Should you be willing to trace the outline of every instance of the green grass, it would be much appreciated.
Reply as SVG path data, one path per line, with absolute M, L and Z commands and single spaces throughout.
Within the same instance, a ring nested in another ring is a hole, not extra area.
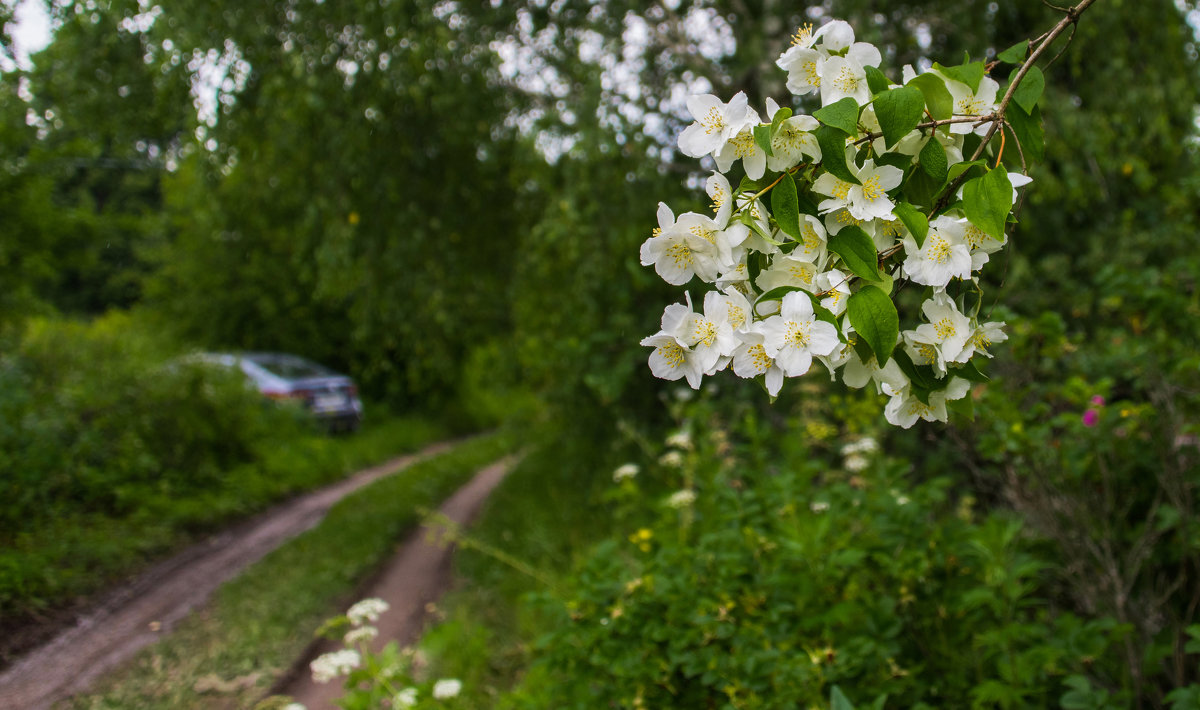
M 495 708 L 503 695 L 528 671 L 538 636 L 546 632 L 549 621 L 538 614 L 539 605 L 527 603 L 526 595 L 553 592 L 548 585 L 558 584 L 573 570 L 577 557 L 615 526 L 609 506 L 597 504 L 611 486 L 610 471 L 622 459 L 603 460 L 615 454 L 597 452 L 584 436 L 565 435 L 527 455 L 490 497 L 480 517 L 459 548 L 454 564 L 458 585 L 439 605 L 444 621 L 427 632 L 419 644 L 430 660 L 430 677 L 454 677 L 464 681 L 462 707 Z M 536 570 L 536 578 L 499 557 L 510 557 Z M 488 554 L 488 548 L 498 550 L 502 555 Z M 485 550 L 472 549 L 472 540 Z
M 129 513 L 122 517 L 92 513 L 55 515 L 24 529 L 0 551 L 0 617 L 10 629 L 83 596 L 90 595 L 140 570 L 152 561 L 178 549 L 207 533 L 267 508 L 274 503 L 341 478 L 355 470 L 419 448 L 448 434 L 446 428 L 428 417 L 377 417 L 352 436 L 332 437 L 311 433 L 279 439 L 255 461 L 237 467 L 215 485 L 187 495 L 167 489 L 157 491 L 139 490 Z
M 103 683 L 95 693 L 74 698 L 70 708 L 189 708 L 250 707 L 305 648 L 322 622 L 345 609 L 357 584 L 392 554 L 396 542 L 418 523 L 418 508 L 431 508 L 472 477 L 477 470 L 514 449 L 513 440 L 503 435 L 491 435 L 462 443 L 449 452 L 423 462 L 354 493 L 332 508 L 320 525 L 285 544 L 219 590 L 212 602 Z M 195 683 L 210 674 L 232 684 L 228 693 L 197 693 Z

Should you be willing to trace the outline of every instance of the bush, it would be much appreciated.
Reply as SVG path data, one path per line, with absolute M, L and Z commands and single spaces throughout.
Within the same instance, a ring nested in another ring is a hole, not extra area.
M 262 441 L 300 430 L 294 416 L 263 404 L 259 395 L 246 387 L 239 374 L 169 359 L 172 350 L 142 332 L 128 315 L 113 314 L 89 324 L 42 319 L 30 322 L 19 342 L 0 361 L 0 472 L 0 499 L 0 540 L 5 542 L 42 520 L 79 513 L 124 516 L 143 506 L 146 500 L 200 491 L 212 486 L 237 465 L 253 458 Z
M 1065 680 L 1085 672 L 1128 629 L 1109 619 L 1083 619 L 1055 606 L 1043 572 L 1052 560 L 1011 515 L 984 512 L 950 477 L 936 477 L 914 484 L 908 464 L 864 451 L 840 460 L 828 433 L 764 456 L 761 442 L 749 444 L 757 423 L 750 416 L 734 432 L 717 422 L 706 436 L 617 485 L 628 505 L 645 508 L 641 479 L 671 480 L 696 497 L 657 495 L 658 520 L 638 529 L 636 523 L 593 549 L 562 595 L 543 594 L 543 609 L 551 618 L 531 672 L 509 700 L 515 708 L 661 707 L 768 708 L 824 706 L 835 683 L 860 707 L 883 702 L 896 707 L 1024 707 L 1053 705 L 1068 688 Z M 694 420 L 715 422 L 710 413 Z

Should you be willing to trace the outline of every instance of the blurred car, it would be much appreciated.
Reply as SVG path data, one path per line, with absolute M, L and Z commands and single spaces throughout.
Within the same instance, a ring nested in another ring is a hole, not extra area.
M 358 427 L 362 419 L 363 408 L 356 384 L 350 377 L 298 356 L 284 353 L 201 353 L 193 359 L 241 370 L 255 388 L 267 398 L 284 403 L 294 403 L 309 411 L 316 419 L 334 430 L 351 431 Z

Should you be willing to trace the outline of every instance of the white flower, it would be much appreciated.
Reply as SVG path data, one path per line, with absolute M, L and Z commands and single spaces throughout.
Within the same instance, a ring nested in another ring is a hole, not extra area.
M 747 98 L 744 92 L 738 92 L 727 105 L 711 94 L 689 96 L 687 100 L 688 109 L 696 121 L 680 134 L 678 142 L 681 152 L 690 157 L 697 158 L 718 152 L 732 136 L 742 128 L 750 111 L 747 102 Z
M 348 649 L 323 654 L 310 663 L 313 680 L 318 683 L 325 683 L 335 678 L 348 673 L 361 664 L 361 657 L 357 651 Z
M 769 268 L 763 270 L 759 275 L 756 284 L 764 293 L 781 286 L 789 286 L 798 287 L 810 292 L 815 292 L 815 279 L 818 272 L 815 264 L 804 258 L 790 254 L 780 254 L 775 256 Z
M 724 293 L 714 292 L 706 294 L 705 303 L 706 314 L 711 309 L 714 318 L 719 318 L 728 323 L 735 333 L 742 331 L 751 325 L 752 305 L 743 293 L 735 289 L 729 289 Z
M 852 51 L 845 56 L 831 56 L 820 66 L 821 84 L 820 88 L 822 105 L 827 106 L 847 97 L 853 98 L 860 107 L 871 99 L 871 95 L 865 73 L 865 66 L 873 64 L 865 64 Z M 866 59 L 874 59 L 873 67 L 879 65 L 879 51 L 870 45 L 865 45 L 871 49 L 866 52 Z
M 837 269 L 832 269 L 826 272 L 817 275 L 815 282 L 818 293 L 828 293 L 820 302 L 822 306 L 832 312 L 835 316 L 843 313 L 846 309 L 851 292 L 848 283 L 848 275 Z
M 754 138 L 752 128 L 760 123 L 756 113 L 752 121 L 747 123 L 733 136 L 729 139 L 714 157 L 719 171 L 727 172 L 735 161 L 741 160 L 747 176 L 754 181 L 762 177 L 765 172 L 767 157 L 765 153 Z
M 352 629 L 346 633 L 343 640 L 346 645 L 354 645 L 363 642 L 367 642 L 374 639 L 378 634 L 378 630 L 372 626 L 363 626 Z
M 854 96 L 861 106 L 871 97 L 865 78 L 864 66 L 879 66 L 881 55 L 877 48 L 867 43 L 855 43 L 853 28 L 846 21 L 834 20 L 823 26 L 814 33 L 809 25 L 804 26 L 793 36 L 793 45 L 777 59 L 776 65 L 788 72 L 787 89 L 798 96 L 820 90 L 824 106 L 846 96 Z
M 745 225 L 735 224 L 726 232 L 723 225 L 706 216 L 695 213 L 683 213 L 677 220 L 669 219 L 669 226 L 663 229 L 664 217 L 670 217 L 670 209 L 660 203 L 659 214 L 660 228 L 641 246 L 640 255 L 641 264 L 645 266 L 653 265 L 657 273 L 670 285 L 684 285 L 695 275 L 709 283 L 715 281 L 720 271 L 733 263 L 731 248 L 745 239 L 749 230 Z
M 947 362 L 964 362 L 970 358 L 971 351 L 963 352 L 974 332 L 969 318 L 959 312 L 953 300 L 943 292 L 936 294 L 922 304 L 922 311 L 929 322 L 921 325 L 914 331 L 905 331 L 904 336 L 907 342 L 928 344 L 934 347 L 937 356 L 934 366 L 937 371 L 944 374 Z
M 847 444 L 842 447 L 840 451 L 841 455 L 845 457 L 854 454 L 872 453 L 877 450 L 878 446 L 877 442 L 872 437 L 865 437 L 856 441 Z
M 649 358 L 649 365 L 654 376 L 664 380 L 672 381 L 684 378 L 693 389 L 698 389 L 704 372 L 699 360 L 690 348 L 683 347 L 674 336 L 661 332 L 643 339 L 639 344 L 654 348 Z
M 986 350 L 990 345 L 1007 340 L 1007 335 L 1003 331 L 1004 322 L 986 322 L 977 326 L 972 335 L 968 345 L 972 355 L 977 352 L 989 358 L 993 356 Z
M 713 172 L 706 182 L 706 192 L 712 201 L 712 207 L 714 211 L 714 221 L 720 224 L 727 224 L 733 207 L 733 189 L 728 179 L 719 172 Z
M 375 598 L 369 598 L 360 601 L 350 607 L 346 614 L 353 625 L 358 626 L 367 621 L 374 622 L 378 620 L 380 614 L 387 611 L 390 607 L 386 602 L 381 599 Z
M 696 501 L 696 493 L 690 489 L 684 489 L 674 493 L 667 499 L 666 504 L 672 508 L 679 509 L 690 506 Z
M 819 91 L 821 86 L 821 70 L 828 55 L 810 48 L 801 47 L 797 45 L 786 51 L 777 61 L 777 65 L 788 72 L 786 88 L 796 96 L 800 96 Z
M 892 211 L 894 204 L 887 196 L 887 192 L 899 186 L 903 178 L 903 171 L 891 165 L 875 165 L 874 159 L 867 159 L 861 168 L 855 165 L 851 148 L 848 152 L 847 168 L 862 183 L 857 185 L 844 181 L 830 173 L 822 173 L 813 184 L 813 191 L 831 197 L 819 203 L 818 207 L 822 214 L 844 208 L 848 210 L 851 216 L 859 220 L 885 219 L 890 220 L 896 218 Z
M 458 696 L 462 688 L 462 681 L 455 679 L 443 679 L 437 681 L 432 690 L 432 696 L 436 699 L 449 699 Z
M 903 391 L 892 396 L 885 408 L 885 417 L 890 424 L 908 429 L 919 419 L 944 422 L 947 420 L 946 402 L 961 399 L 969 392 L 970 383 L 960 378 L 953 378 L 947 388 L 930 393 L 928 397 L 928 404 L 922 402 L 907 388 Z
M 614 470 L 613 475 L 614 482 L 619 482 L 626 479 L 632 479 L 640 472 L 640 468 L 637 464 L 631 463 L 626 463 Z
M 822 156 L 821 150 L 813 133 L 820 125 L 814 117 L 806 115 L 796 115 L 782 121 L 777 132 L 772 137 L 771 143 L 773 155 L 767 157 L 767 166 L 770 170 L 780 172 L 788 170 L 801 162 L 806 155 L 814 161 L 820 161 Z
M 875 220 L 864 220 L 856 218 L 845 208 L 841 208 L 824 215 L 824 223 L 828 235 L 833 236 L 839 233 L 842 229 L 852 226 L 858 227 L 862 229 L 869 235 L 873 236 L 875 231 Z
M 400 708 L 407 708 L 416 705 L 418 697 L 418 689 L 414 687 L 409 687 L 398 692 L 394 697 L 392 701 L 393 707 Z
M 916 283 L 943 290 L 952 278 L 969 279 L 972 267 L 971 255 L 967 245 L 960 236 L 961 228 L 956 219 L 943 215 L 934 220 L 931 224 L 923 245 L 919 249 L 912 235 L 904 237 L 903 243 L 907 257 L 902 265 L 904 275 Z
M 777 365 L 773 357 L 768 355 L 764 345 L 765 337 L 761 331 L 761 324 L 755 324 L 752 328 L 740 334 L 743 343 L 735 350 L 733 357 L 733 372 L 740 377 L 749 378 L 764 375 L 766 389 L 770 396 L 777 396 L 781 388 L 784 376 L 783 370 Z
M 830 504 L 825 501 L 815 501 L 809 504 L 811 512 L 819 514 L 825 512 L 830 508 Z
M 679 468 L 683 466 L 684 461 L 682 453 L 676 450 L 672 450 L 663 454 L 658 461 L 660 465 L 672 468 Z
M 853 454 L 845 458 L 843 465 L 848 472 L 859 472 L 867 468 L 869 464 L 868 460 L 859 454 Z
M 825 227 L 818 218 L 807 214 L 800 214 L 800 227 L 801 237 L 798 241 L 798 245 L 790 252 L 790 257 L 813 263 L 818 269 L 823 267 L 827 259 L 827 232 Z
M 883 368 L 878 367 L 876 358 L 872 355 L 865 364 L 855 352 L 851 352 L 850 356 L 843 370 L 843 381 L 848 387 L 859 389 L 865 386 L 869 382 L 874 381 L 876 385 L 876 391 L 880 394 L 891 395 L 902 390 L 909 385 L 909 381 L 900 368 L 895 358 L 890 358 Z
M 689 451 L 692 447 L 692 439 L 690 433 L 685 430 L 679 430 L 668 436 L 665 443 L 668 447 L 673 447 Z
M 987 76 L 982 77 L 977 91 L 972 91 L 969 86 L 956 80 L 951 79 L 932 69 L 931 72 L 944 79 L 946 87 L 951 96 L 953 104 L 953 114 L 957 116 L 982 116 L 992 113 L 996 108 L 996 96 L 999 86 L 998 82 Z M 969 123 L 957 123 L 949 125 L 949 131 L 954 134 L 967 134 L 973 131 L 980 136 L 985 135 L 992 122 L 986 122 L 976 127 Z
M 763 322 L 762 331 L 765 337 L 764 346 L 767 352 L 778 364 L 787 377 L 803 375 L 810 369 L 813 355 L 830 355 L 841 344 L 834 325 L 816 319 L 809 296 L 799 292 L 789 292 L 784 297 L 779 315 L 772 316 Z

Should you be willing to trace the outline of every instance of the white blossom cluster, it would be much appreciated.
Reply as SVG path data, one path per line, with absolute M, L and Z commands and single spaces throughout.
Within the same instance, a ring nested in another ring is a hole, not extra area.
M 851 388 L 868 386 L 891 399 L 884 410 L 888 422 L 908 429 L 918 419 L 946 421 L 946 402 L 967 396 L 971 382 L 955 374 L 976 354 L 989 358 L 988 346 L 1006 339 L 1000 322 L 980 322 L 949 289 L 974 288 L 976 274 L 1005 243 L 967 219 L 959 193 L 942 212 L 924 218 L 929 227 L 920 245 L 897 211 L 907 165 L 914 171 L 928 141 L 938 141 L 949 167 L 962 162 L 964 142 L 971 133 L 983 135 L 997 106 L 998 82 L 984 75 L 975 89 L 937 69 L 928 71 L 953 102 L 953 120 L 912 130 L 887 147 L 866 74 L 882 60 L 878 48 L 856 40 L 850 24 L 834 20 L 815 30 L 803 27 L 776 63 L 788 73 L 787 88 L 796 97 L 816 94 L 824 108 L 850 97 L 861 107 L 853 133 L 844 137 L 845 167 L 860 183 L 854 184 L 828 171 L 816 132 L 822 122 L 812 115 L 793 115 L 768 98 L 764 120 L 739 92 L 727 103 L 711 95 L 692 96 L 687 102 L 694 121 L 677 139 L 681 152 L 696 159 L 711 156 L 717 167 L 705 184 L 713 212 L 676 214 L 665 203 L 658 204 L 658 227 L 640 249 L 641 264 L 653 267 L 666 282 L 680 287 L 695 279 L 711 285 L 699 305 L 690 296 L 665 308 L 659 332 L 640 341 L 653 349 L 648 362 L 654 376 L 699 387 L 702 378 L 729 368 L 742 378 L 759 378 L 771 397 L 780 391 L 784 378 L 805 375 L 816 360 Z M 917 367 L 931 367 L 936 386 L 917 390 L 894 356 L 881 368 L 871 351 L 855 346 L 858 336 L 846 307 L 857 289 L 876 287 L 857 278 L 844 255 L 830 250 L 830 240 L 851 225 L 864 231 L 873 243 L 888 294 L 903 280 L 927 289 L 918 325 L 898 332 L 896 347 Z M 798 234 L 788 234 L 768 210 L 771 189 L 790 176 L 815 210 L 798 210 Z M 736 189 L 727 174 L 739 160 L 747 179 Z M 1007 174 L 1012 191 L 1030 181 L 1023 174 Z M 902 73 L 906 85 L 918 76 L 909 66 Z

